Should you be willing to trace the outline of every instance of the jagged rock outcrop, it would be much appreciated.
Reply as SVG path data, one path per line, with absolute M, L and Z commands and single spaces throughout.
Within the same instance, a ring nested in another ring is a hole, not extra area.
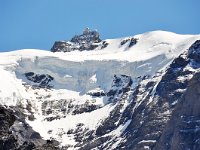
M 30 126 L 25 122 L 23 113 L 17 108 L 13 107 L 9 108 L 8 107 L 0 106 L 0 150 L 37 150 L 50 149 L 54 150 L 58 149 L 57 145 L 53 142 L 45 141 L 41 138 L 40 134 L 32 130 Z
M 190 48 L 188 54 L 189 52 L 188 56 L 189 55 L 188 57 L 195 60 L 197 63 L 200 63 L 200 49 L 199 51 L 200 47 L 200 40 L 198 40 L 193 44 L 192 45 Z
M 96 30 L 92 31 L 88 28 L 86 28 L 83 32 L 83 33 L 82 35 L 78 35 L 74 36 L 71 40 L 71 42 L 76 43 L 80 43 L 78 44 L 84 43 L 88 43 L 92 42 L 97 43 L 101 42 L 101 40 L 99 36 L 99 34 Z
M 199 85 L 200 74 L 199 70 L 200 50 L 200 41 L 198 40 L 189 48 L 187 56 L 185 59 L 188 61 L 189 66 L 191 66 L 193 71 L 189 72 L 194 76 L 187 82 L 187 87 L 185 88 L 185 92 L 179 98 L 179 102 L 175 108 L 172 114 L 172 116 L 161 136 L 155 147 L 155 149 L 172 150 L 182 150 L 187 149 L 196 150 L 200 149 L 200 138 L 199 140 L 200 134 L 200 123 L 199 125 L 200 119 L 199 100 L 200 83 Z
M 56 41 L 51 49 L 52 52 L 68 52 L 76 50 L 82 51 L 87 50 L 93 50 L 97 48 L 100 49 L 102 49 L 108 46 L 108 43 L 106 41 L 102 41 L 100 38 L 100 37 L 99 33 L 95 30 L 94 31 L 89 29 L 90 28 L 86 28 L 83 32 L 84 33 L 80 35 L 76 35 L 69 41 Z
M 0 107 L 0 150 L 9 150 L 13 149 L 13 150 L 17 148 L 17 141 L 14 136 L 13 136 L 11 131 L 9 130 L 12 125 L 13 125 L 16 119 L 11 110 L 5 108 L 1 106 Z
M 136 44 L 138 40 L 137 38 L 129 38 L 124 40 L 119 44 L 122 46 L 127 43 L 128 43 L 128 46 L 129 48 Z
M 99 97 L 106 96 L 106 94 L 102 89 L 98 88 L 96 88 L 96 89 L 88 91 L 87 94 L 94 97 Z
M 37 84 L 34 85 L 42 88 L 50 88 L 53 86 L 49 84 L 54 78 L 51 76 L 47 74 L 36 74 L 33 72 L 27 72 L 26 74 L 25 72 L 25 76 L 29 81 L 33 81 L 32 82 Z
M 199 82 L 200 77 L 200 73 L 198 71 L 194 76 L 189 82 L 186 90 L 184 94 L 181 98 L 174 111 L 170 120 L 167 124 L 161 136 L 154 149 L 173 150 L 186 150 L 184 149 L 199 150 L 200 148 L 200 109 L 199 111 L 200 105 L 200 95 L 199 97 L 200 91 L 200 80 Z

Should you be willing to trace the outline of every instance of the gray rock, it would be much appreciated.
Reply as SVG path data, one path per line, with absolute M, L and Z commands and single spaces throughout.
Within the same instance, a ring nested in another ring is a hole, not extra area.
M 68 52 L 76 50 L 82 51 L 87 50 L 93 50 L 97 48 L 102 49 L 106 47 L 107 47 L 108 43 L 105 42 L 107 41 L 101 41 L 99 33 L 95 30 L 91 30 L 88 28 L 86 28 L 81 35 L 76 35 L 69 41 L 56 41 L 51 49 L 52 52 Z
M 161 149 L 166 150 L 170 149 L 171 150 L 186 150 L 184 149 L 199 150 L 200 148 L 200 96 L 200 72 L 199 72 L 195 74 L 193 78 L 189 81 L 187 89 L 180 101 L 177 105 L 174 111 L 170 120 L 167 124 L 160 138 L 155 147 L 156 150 Z

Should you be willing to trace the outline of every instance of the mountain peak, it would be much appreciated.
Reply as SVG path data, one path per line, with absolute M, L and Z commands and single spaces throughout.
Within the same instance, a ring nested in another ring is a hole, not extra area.
M 87 43 L 87 44 L 92 42 L 93 43 L 97 43 L 101 42 L 101 39 L 98 37 L 100 36 L 98 32 L 96 31 L 98 30 L 90 30 L 88 27 L 84 29 L 82 34 L 80 35 L 75 35 L 71 40 L 71 42 L 77 43 L 78 44 Z
M 96 31 L 98 30 L 92 30 L 87 27 L 87 28 L 84 29 L 82 34 L 78 35 L 76 35 L 69 41 L 56 41 L 51 49 L 52 52 L 58 52 L 62 51 L 64 52 L 68 52 L 76 50 L 82 51 L 85 50 L 93 50 L 100 46 L 103 48 L 104 47 L 106 47 L 106 43 L 104 42 L 101 43 L 100 34 Z M 101 46 L 104 45 L 103 47 Z

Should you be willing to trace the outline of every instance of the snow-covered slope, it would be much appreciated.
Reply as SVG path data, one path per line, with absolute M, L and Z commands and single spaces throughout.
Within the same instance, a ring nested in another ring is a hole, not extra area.
M 130 106 L 135 92 L 138 92 L 136 104 L 132 109 L 138 108 L 149 94 L 154 95 L 156 86 L 173 60 L 189 48 L 196 40 L 200 39 L 200 35 L 179 35 L 174 33 L 162 31 L 154 31 L 134 36 L 138 40 L 136 44 L 131 47 L 128 46 L 130 41 L 122 45 L 121 42 L 132 37 L 128 37 L 117 39 L 111 39 L 105 40 L 108 46 L 103 49 L 97 49 L 90 51 L 73 51 L 65 53 L 61 52 L 54 53 L 42 50 L 33 50 L 27 49 L 4 53 L 0 53 L 0 104 L 10 106 L 17 106 L 23 108 L 23 113 L 27 115 L 25 121 L 37 132 L 45 139 L 55 139 L 66 149 L 76 149 L 83 148 L 105 149 L 109 148 L 114 149 L 125 140 L 121 135 L 131 123 L 132 118 L 121 120 L 122 116 L 118 116 L 118 120 L 114 119 L 109 122 L 114 122 L 115 126 L 111 124 L 107 130 L 103 123 L 112 116 L 121 115 L 113 112 L 123 113 Z M 146 86 L 151 81 L 155 86 L 150 90 L 145 90 Z M 154 141 L 140 141 L 140 143 L 154 143 Z M 96 145 L 93 143 L 88 144 L 90 140 L 96 140 Z M 152 102 L 152 97 L 148 97 L 148 104 Z M 111 140 L 117 140 L 113 144 Z M 98 141 L 100 138 L 105 140 Z

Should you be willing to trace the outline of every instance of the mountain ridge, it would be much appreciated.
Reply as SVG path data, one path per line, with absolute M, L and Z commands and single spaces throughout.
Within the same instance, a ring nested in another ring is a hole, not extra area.
M 52 142 L 47 144 L 54 144 L 54 148 L 67 149 L 134 149 L 138 150 L 149 149 L 176 149 L 170 139 L 184 142 L 186 147 L 196 149 L 199 147 L 197 142 L 195 147 L 190 147 L 198 135 L 190 138 L 189 144 L 185 141 L 172 136 L 165 138 L 165 133 L 169 125 L 174 123 L 173 118 L 173 112 L 179 111 L 175 108 L 182 104 L 182 99 L 187 91 L 192 91 L 187 86 L 193 84 L 192 80 L 196 80 L 195 75 L 199 70 L 199 58 L 200 45 L 198 41 L 200 35 L 179 35 L 163 31 L 155 31 L 133 36 L 138 39 L 134 45 L 129 48 L 130 37 L 111 40 L 105 40 L 108 44 L 106 48 L 87 51 L 56 52 L 56 53 L 38 50 L 24 50 L 2 53 L 0 55 L 0 70 L 2 77 L 0 80 L 0 103 L 9 107 L 20 108 L 20 113 L 24 114 L 24 120 L 20 123 L 16 121 L 15 126 L 8 128 L 19 136 L 21 141 L 17 141 L 19 148 L 23 142 L 32 141 L 35 146 L 39 147 L 46 142 L 42 140 L 54 140 L 58 142 L 58 145 Z M 29 137 L 25 137 L 16 129 L 27 124 L 33 131 L 38 133 L 41 136 L 35 136 L 34 140 Z M 188 125 L 187 128 L 195 129 L 193 125 Z M 185 130 L 184 125 L 180 130 Z M 189 112 L 187 118 L 191 118 Z M 184 149 L 184 147 L 179 147 L 180 150 Z M 196 115 L 200 114 L 197 110 Z M 42 141 L 42 143 L 35 142 Z

